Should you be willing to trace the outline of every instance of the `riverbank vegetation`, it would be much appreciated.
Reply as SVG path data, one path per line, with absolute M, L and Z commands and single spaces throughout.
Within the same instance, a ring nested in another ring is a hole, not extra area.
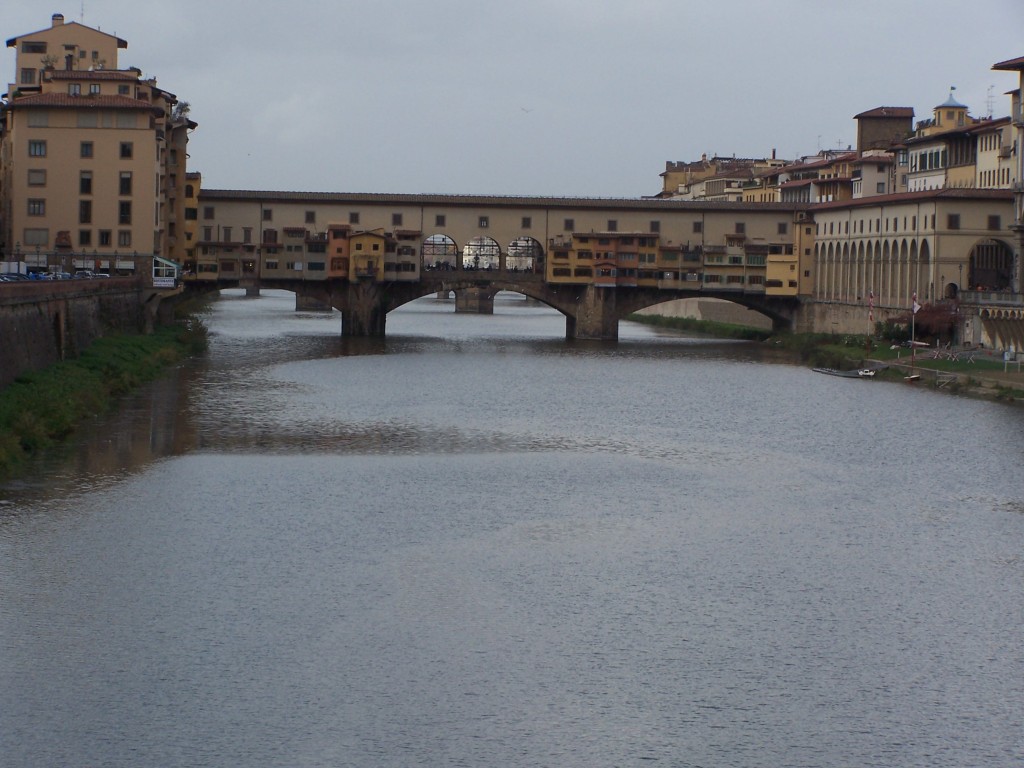
M 697 333 L 718 338 L 757 341 L 763 341 L 774 335 L 771 330 L 760 329 L 742 325 L 684 317 L 673 317 L 658 315 L 648 315 L 632 314 L 627 319 L 631 321 L 653 326 Z
M 98 339 L 76 359 L 61 362 L 43 370 L 24 374 L 0 392 L 0 477 L 12 476 L 31 455 L 68 437 L 86 420 L 108 409 L 118 397 L 157 377 L 163 370 L 206 349 L 206 328 L 197 319 L 189 318 L 160 328 L 150 335 L 114 335 Z
M 1002 381 L 1008 368 L 1000 356 L 984 349 L 958 350 L 955 354 L 946 345 L 933 346 L 911 349 L 907 343 L 910 337 L 909 328 L 897 323 L 876 323 L 876 335 L 775 332 L 690 318 L 678 318 L 653 315 L 630 315 L 629 320 L 650 325 L 701 334 L 717 338 L 761 341 L 807 366 L 847 370 L 884 365 L 889 369 L 878 373 L 878 377 L 902 381 L 909 368 L 928 374 L 922 382 L 927 386 L 941 387 L 951 392 L 977 394 L 999 400 L 1024 400 L 1024 375 L 1020 376 L 1019 386 L 1016 380 Z M 1016 362 L 1011 370 L 1017 372 Z

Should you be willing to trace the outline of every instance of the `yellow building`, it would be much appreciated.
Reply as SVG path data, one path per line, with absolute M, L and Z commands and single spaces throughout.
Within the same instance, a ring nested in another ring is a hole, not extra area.
M 114 273 L 128 273 L 148 268 L 154 258 L 182 257 L 185 252 L 180 236 L 185 229 L 186 148 L 189 131 L 196 127 L 174 95 L 157 87 L 155 79 L 142 79 L 139 69 L 118 70 L 118 50 L 128 46 L 124 40 L 73 22 L 66 24 L 58 13 L 49 28 L 9 39 L 6 46 L 16 48 L 16 83 L 10 84 L 0 123 L 0 190 L 2 218 L 0 245 L 7 261 L 26 261 L 32 270 L 66 271 L 85 268 Z

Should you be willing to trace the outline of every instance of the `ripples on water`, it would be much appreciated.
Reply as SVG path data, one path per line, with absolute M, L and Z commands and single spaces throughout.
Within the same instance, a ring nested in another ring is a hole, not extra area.
M 455 316 L 449 304 L 424 300 L 388 317 L 388 340 L 342 340 L 338 315 L 295 314 L 289 296 L 226 298 L 214 305 L 209 359 L 135 398 L 74 449 L 0 495 L 0 762 L 11 765 L 322 765 L 1015 766 L 1024 761 L 1024 647 L 1021 642 L 1024 511 L 1019 476 L 1023 421 L 1017 409 L 883 384 L 817 376 L 799 367 L 763 362 L 759 346 L 684 339 L 626 323 L 619 345 L 564 342 L 564 321 L 542 308 L 499 296 L 494 317 Z

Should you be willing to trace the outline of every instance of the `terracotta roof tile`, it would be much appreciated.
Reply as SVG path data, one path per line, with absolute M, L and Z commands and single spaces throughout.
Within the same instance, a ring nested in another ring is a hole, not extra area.
M 615 198 L 471 195 L 443 194 L 320 192 L 205 189 L 200 190 L 200 198 L 205 201 L 226 200 L 259 201 L 266 203 L 310 203 L 314 202 L 377 205 L 404 205 L 485 208 L 514 206 L 525 209 L 531 207 L 555 209 L 641 210 L 737 210 L 742 211 L 803 210 L 808 206 L 800 203 L 756 203 L 740 201 L 698 201 L 661 198 Z
M 128 109 L 152 111 L 162 115 L 164 110 L 160 107 L 145 101 L 124 96 L 110 95 L 72 95 L 64 93 L 46 93 L 31 95 L 17 98 L 10 102 L 10 108 L 14 109 L 26 107 L 41 107 L 87 109 Z
M 962 188 L 945 188 L 914 192 L 898 193 L 865 197 L 851 200 L 835 201 L 810 205 L 810 211 L 827 210 L 838 208 L 871 206 L 936 199 L 991 200 L 1011 202 L 1014 194 L 1009 190 L 978 189 Z
M 1002 70 L 1019 71 L 1024 70 L 1024 56 L 1000 62 L 992 66 L 992 70 Z
M 913 108 L 907 107 L 898 107 L 882 106 L 861 113 L 854 116 L 854 119 L 865 118 L 913 118 L 914 114 Z

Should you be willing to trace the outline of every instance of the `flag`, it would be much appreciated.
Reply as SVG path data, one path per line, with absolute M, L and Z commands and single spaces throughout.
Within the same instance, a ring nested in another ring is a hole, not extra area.
M 918 304 L 916 291 L 912 297 L 912 313 L 915 314 L 921 309 L 921 305 Z

